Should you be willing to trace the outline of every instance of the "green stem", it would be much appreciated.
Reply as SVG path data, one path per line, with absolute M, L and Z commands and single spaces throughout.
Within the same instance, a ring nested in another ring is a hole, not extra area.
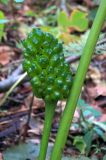
M 48 144 L 50 134 L 52 123 L 53 118 L 55 110 L 56 104 L 57 103 L 51 102 L 46 102 L 45 111 L 45 117 L 44 128 L 41 142 L 40 151 L 39 155 L 38 160 L 45 160 L 46 159 L 46 155 Z
M 75 79 L 72 86 L 71 92 L 69 96 L 69 98 L 66 105 L 63 115 L 61 119 L 59 128 L 56 139 L 53 150 L 51 156 L 50 160 L 61 160 L 61 158 L 64 147 L 68 134 L 69 129 L 72 122 L 73 117 L 76 107 L 79 96 L 81 92 L 81 90 L 84 80 L 86 76 L 86 73 L 87 71 L 92 57 L 96 43 L 99 36 L 100 32 L 101 29 L 106 16 L 106 0 L 101 0 L 101 2 L 96 16 L 92 27 L 89 35 L 85 46 L 83 52 L 82 56 L 80 60 L 79 66 L 76 74 Z

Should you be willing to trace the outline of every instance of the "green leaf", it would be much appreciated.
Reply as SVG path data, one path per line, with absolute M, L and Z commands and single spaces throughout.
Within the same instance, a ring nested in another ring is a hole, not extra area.
M 0 13 L 0 42 L 2 38 L 4 33 L 4 24 L 5 20 L 4 22 L 5 16 L 4 14 L 1 10 Z
M 77 105 L 82 109 L 84 116 L 86 116 L 90 114 L 91 114 L 95 117 L 97 117 L 101 116 L 101 112 L 99 111 L 98 111 L 88 104 L 82 99 L 80 99 L 79 98 L 78 103 Z
M 47 8 L 42 12 L 46 14 L 47 14 L 56 9 L 58 8 L 54 5 L 52 6 L 51 6 Z
M 32 10 L 26 10 L 25 13 L 26 16 L 35 17 L 36 17 L 36 13 Z
M 7 0 L 1 0 L 1 3 L 5 5 L 7 5 L 9 1 Z
M 106 160 L 106 154 L 103 158 L 103 160 Z
M 106 142 L 106 138 L 105 134 L 99 127 L 95 126 L 94 129 L 99 136 Z
M 91 130 L 87 132 L 84 136 L 84 140 L 86 143 L 86 155 L 88 156 L 89 153 L 91 148 L 93 138 L 94 130 L 92 128 Z
M 74 138 L 74 142 L 73 143 L 76 147 L 81 153 L 82 154 L 84 154 L 86 149 L 86 144 L 84 138 L 81 136 L 77 136 Z
M 62 11 L 58 14 L 57 23 L 58 21 L 58 26 L 62 27 L 66 29 L 68 26 L 68 17 L 66 13 L 67 12 Z
M 106 132 L 106 124 L 102 123 L 104 122 L 99 122 L 93 121 L 93 124 L 97 125 L 99 127 Z
M 88 27 L 88 19 L 86 18 L 87 14 L 87 13 L 80 11 L 76 9 L 71 13 L 71 16 L 69 18 L 69 26 L 76 29 L 76 30 L 81 32 L 86 30 Z
M 57 20 L 59 26 L 66 29 L 70 28 L 70 27 L 75 29 L 76 30 L 81 32 L 86 30 L 88 27 L 88 19 L 86 18 L 87 14 L 87 13 L 80 11 L 76 9 L 71 13 L 70 17 L 67 16 L 66 12 L 62 11 L 59 13 Z
M 65 57 L 73 55 L 73 56 L 78 55 L 82 55 L 82 52 L 84 47 L 89 34 L 89 29 L 88 31 L 81 35 L 80 39 L 74 40 L 71 42 L 67 44 L 69 45 L 64 45 L 64 53 Z M 104 43 L 103 42 L 105 38 L 105 34 L 101 34 L 99 37 L 99 39 L 95 49 L 95 54 L 106 54 L 106 44 Z

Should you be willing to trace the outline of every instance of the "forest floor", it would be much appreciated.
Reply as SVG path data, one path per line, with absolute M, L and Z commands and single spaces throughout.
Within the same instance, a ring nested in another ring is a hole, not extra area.
M 4 20 L 4 24 L 0 23 L 0 92 L 0 160 L 8 160 L 12 159 L 17 160 L 33 160 L 36 154 L 37 157 L 39 150 L 39 146 L 42 134 L 43 127 L 44 121 L 45 105 L 43 100 L 38 98 L 35 96 L 33 100 L 32 110 L 30 113 L 30 108 L 32 101 L 32 90 L 28 78 L 24 76 L 24 73 L 22 67 L 22 63 L 23 59 L 21 41 L 26 37 L 27 33 L 31 31 L 32 26 L 43 27 L 41 26 L 46 26 L 45 30 L 49 30 L 47 26 L 51 27 L 50 32 L 54 34 L 55 32 L 57 33 L 55 26 L 57 26 L 57 19 L 58 9 L 62 10 L 69 15 L 73 10 L 76 11 L 76 9 L 87 13 L 88 17 L 88 27 L 83 30 L 82 31 L 79 25 L 79 30 L 76 30 L 76 28 L 69 27 L 68 32 L 64 31 L 60 36 L 65 43 L 65 47 L 69 49 L 68 53 L 64 56 L 69 59 L 70 66 L 73 72 L 75 72 L 77 68 L 79 60 L 81 55 L 74 54 L 70 54 L 70 45 L 77 41 L 75 38 L 80 39 L 81 35 L 86 36 L 85 34 L 89 29 L 93 21 L 96 10 L 98 6 L 97 2 L 88 0 L 76 1 L 78 0 L 73 1 L 69 0 L 65 5 L 64 1 L 56 2 L 55 0 L 49 1 L 43 1 L 41 0 L 37 1 L 33 1 L 27 0 L 21 3 L 16 3 L 10 0 L 9 2 L 8 0 L 4 2 L 0 2 L 0 20 Z M 94 54 L 92 61 L 89 67 L 82 91 L 75 114 L 73 120 L 73 124 L 70 128 L 69 134 L 66 145 L 64 151 L 64 156 L 67 156 L 63 159 L 70 156 L 77 157 L 82 154 L 82 159 L 90 158 L 97 160 L 106 160 L 106 91 L 106 34 L 105 36 L 106 28 L 106 21 L 102 30 L 102 35 L 100 40 L 99 45 L 102 49 L 102 53 Z M 49 151 L 54 143 L 59 124 L 59 120 L 62 113 L 65 107 L 66 101 L 58 101 L 55 116 L 53 121 L 53 125 L 50 138 L 50 144 Z M 22 78 L 21 82 L 16 87 L 10 88 L 21 78 Z M 86 136 L 91 142 L 88 147 L 85 141 Z M 87 136 L 88 131 L 92 130 L 93 132 L 91 139 L 90 138 L 90 134 Z M 58 23 L 64 25 L 61 19 Z M 91 130 L 88 129 L 91 125 Z M 28 155 L 25 154 L 27 150 Z M 50 152 L 48 151 L 48 157 Z

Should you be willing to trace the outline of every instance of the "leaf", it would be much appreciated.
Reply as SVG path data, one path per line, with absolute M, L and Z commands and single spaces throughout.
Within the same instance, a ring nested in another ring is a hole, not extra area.
M 46 14 L 47 14 L 56 9 L 58 8 L 54 5 L 52 6 L 51 6 L 47 8 L 42 12 Z
M 96 54 L 102 54 L 102 53 L 106 54 L 106 43 L 102 41 L 106 40 L 104 39 L 103 39 L 99 42 L 98 43 L 96 46 Z
M 62 32 L 59 36 L 58 38 L 62 40 L 62 42 L 63 40 L 66 45 L 70 43 L 71 42 L 76 41 L 74 40 L 78 40 L 78 37 L 74 35 L 70 35 L 70 34 L 66 32 Z
M 86 30 L 88 27 L 88 19 L 86 18 L 87 14 L 87 13 L 80 11 L 76 9 L 71 13 L 70 17 L 67 16 L 66 12 L 63 11 L 59 12 L 58 19 L 57 17 L 58 26 L 59 26 L 65 29 L 66 30 L 71 27 L 72 28 L 76 30 L 81 32 Z
M 94 130 L 92 128 L 91 130 L 87 132 L 84 136 L 84 140 L 86 143 L 86 155 L 88 156 L 89 153 L 91 148 L 93 138 Z
M 69 24 L 68 23 L 68 17 L 66 13 L 67 12 L 62 11 L 58 14 L 57 23 L 58 21 L 58 26 L 62 27 L 66 29 L 67 28 Z
M 101 129 L 96 126 L 95 125 L 94 129 L 99 136 L 106 142 L 106 138 L 105 134 Z
M 102 122 L 98 122 L 94 121 L 92 123 L 96 125 L 102 129 L 106 132 L 106 124 Z
M 101 116 L 101 112 L 99 111 L 98 111 L 88 104 L 82 99 L 80 99 L 79 98 L 78 103 L 77 105 L 82 109 L 84 116 L 86 116 L 90 114 L 94 116 L 95 117 L 100 117 Z
M 73 56 L 77 55 L 81 55 L 86 42 L 89 32 L 88 30 L 87 32 L 86 32 L 82 35 L 81 36 L 77 41 L 74 41 L 68 44 L 69 45 L 64 45 L 64 54 L 66 57 L 69 56 L 73 55 Z
M 4 65 L 3 66 L 7 64 L 8 64 L 11 59 L 11 58 L 14 54 L 14 53 L 10 47 L 6 46 L 0 46 L 0 65 Z
M 82 154 L 86 153 L 85 152 L 86 146 L 86 144 L 83 137 L 81 136 L 77 136 L 74 138 L 74 142 L 73 143 L 76 147 L 81 153 Z
M 5 16 L 3 12 L 1 10 L 0 13 L 0 42 L 2 38 L 4 33 L 4 25 L 3 21 L 5 18 Z
M 71 16 L 69 18 L 69 26 L 76 29 L 76 30 L 81 32 L 86 30 L 88 27 L 88 19 L 86 18 L 87 14 L 87 13 L 80 11 L 76 9 L 71 13 Z
M 25 12 L 25 16 L 36 17 L 36 13 L 32 10 L 26 10 Z
M 8 0 L 1 0 L 1 3 L 5 5 L 9 4 L 8 3 Z
M 103 160 L 106 160 L 106 154 L 103 158 Z
M 73 56 L 78 55 L 82 55 L 83 49 L 84 47 L 89 34 L 89 29 L 88 31 L 81 35 L 81 37 L 75 41 L 74 41 L 70 43 L 67 44 L 69 45 L 64 45 L 64 53 L 65 57 L 73 55 Z M 99 40 L 96 46 L 95 50 L 95 54 L 106 54 L 106 43 L 103 43 L 103 42 L 105 39 L 105 34 L 101 34 L 99 38 Z

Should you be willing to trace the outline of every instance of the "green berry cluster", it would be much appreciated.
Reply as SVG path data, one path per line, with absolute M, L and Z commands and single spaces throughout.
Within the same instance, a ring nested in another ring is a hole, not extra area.
M 58 40 L 53 37 L 50 33 L 44 32 L 37 28 L 34 28 L 31 33 L 30 32 L 28 36 L 24 41 L 23 39 L 22 43 L 24 47 L 24 59 L 23 66 L 25 71 L 27 71 L 27 73 L 31 80 L 31 83 L 34 94 L 40 98 L 42 98 L 46 100 L 51 100 L 58 101 L 56 100 L 67 98 L 71 85 L 72 81 L 72 77 L 71 75 L 69 66 L 65 61 L 63 53 L 63 49 L 62 44 L 58 42 Z

